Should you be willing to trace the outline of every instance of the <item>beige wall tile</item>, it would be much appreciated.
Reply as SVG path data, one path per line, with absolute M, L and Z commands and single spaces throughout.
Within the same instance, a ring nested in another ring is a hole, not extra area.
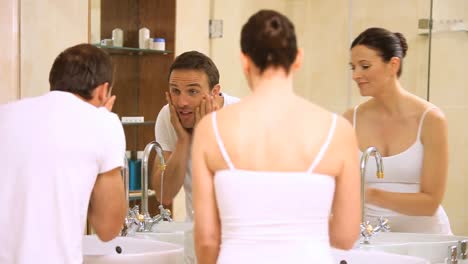
M 210 15 L 210 0 L 199 0 L 195 1 L 189 0 L 177 0 L 176 9 L 176 41 L 175 45 L 176 49 L 176 56 L 184 52 L 192 50 L 196 50 L 209 56 L 210 49 L 208 36 L 208 22 Z
M 101 39 L 101 7 L 101 0 L 90 0 L 89 12 L 90 20 L 90 26 L 89 24 L 90 30 L 89 34 L 90 38 L 90 43 L 94 44 L 96 43 L 100 43 Z
M 468 208 L 464 203 L 467 199 L 466 194 L 466 190 L 468 190 L 468 164 L 467 160 L 468 154 L 468 142 L 467 138 L 468 132 L 468 122 L 466 122 L 468 114 L 468 104 L 464 107 L 442 107 L 448 121 L 449 127 L 449 166 L 447 186 L 443 204 L 449 216 L 454 234 L 468 235 Z
M 468 186 L 468 165 L 467 161 L 468 151 L 468 71 L 468 34 L 464 32 L 443 31 L 443 21 L 446 25 L 447 20 L 462 19 L 468 25 L 468 1 L 462 0 L 435 0 L 433 16 L 434 22 L 434 30 L 432 42 L 430 92 L 430 101 L 439 106 L 445 113 L 448 121 L 449 131 L 449 145 L 450 149 L 448 183 L 443 203 L 451 220 L 452 227 L 454 234 L 468 235 L 468 208 L 461 201 L 467 200 L 466 193 Z
M 44 93 L 49 90 L 48 77 L 50 69 L 55 58 L 60 52 L 66 48 L 76 44 L 88 42 L 88 1 L 76 0 L 71 1 L 51 0 L 25 0 L 21 2 L 20 26 L 21 24 L 20 37 L 21 46 L 20 50 L 21 58 L 20 64 L 21 70 L 21 97 L 25 97 L 36 96 Z
M 434 0 L 434 32 L 432 41 L 431 66 L 431 88 L 430 93 L 431 101 L 440 106 L 449 107 L 466 107 L 468 104 L 468 78 L 466 72 L 468 65 L 468 34 L 465 32 L 443 32 L 442 24 L 455 19 L 462 19 L 468 27 L 468 1 L 462 0 Z
M 7 0 L 0 0 L 0 35 L 2 35 L 2 40 L 0 46 L 0 104 L 6 103 L 18 99 L 19 95 L 19 31 L 18 25 L 19 17 L 19 1 L 15 0 L 11 1 Z
M 350 96 L 349 91 L 351 77 L 348 64 L 349 28 L 349 9 L 348 5 L 339 0 L 334 0 L 330 1 L 292 1 L 288 2 L 287 14 L 295 24 L 299 45 L 304 51 L 303 67 L 297 73 L 295 77 L 295 91 L 300 95 L 315 103 L 333 111 L 342 112 L 346 109 Z
M 242 97 L 249 94 L 250 92 L 241 67 L 240 60 L 240 35 L 242 27 L 250 16 L 261 9 L 272 9 L 284 13 L 286 6 L 286 0 L 258 0 L 254 1 L 244 0 L 237 1 L 221 0 L 215 0 L 213 7 L 213 19 L 223 19 L 223 38 L 210 39 L 211 51 L 211 57 L 219 68 L 221 77 L 220 81 L 223 90 L 232 95 Z

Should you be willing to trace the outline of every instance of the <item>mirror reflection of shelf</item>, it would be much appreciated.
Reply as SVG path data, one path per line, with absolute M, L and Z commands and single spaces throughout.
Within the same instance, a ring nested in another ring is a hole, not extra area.
M 419 19 L 418 23 L 419 35 L 429 35 L 429 28 L 432 28 L 432 34 L 436 33 L 451 32 L 468 32 L 468 26 L 465 24 L 463 19 L 439 19 L 430 21 L 429 19 Z
M 125 47 L 107 46 L 99 44 L 92 44 L 95 46 L 106 50 L 109 54 L 120 55 L 141 55 L 158 54 L 167 55 L 165 54 L 173 53 L 173 51 L 167 50 L 160 50 L 146 49 L 142 49 L 130 47 Z
M 122 122 L 122 125 L 127 126 L 143 125 L 155 125 L 155 121 L 146 121 L 144 122 Z

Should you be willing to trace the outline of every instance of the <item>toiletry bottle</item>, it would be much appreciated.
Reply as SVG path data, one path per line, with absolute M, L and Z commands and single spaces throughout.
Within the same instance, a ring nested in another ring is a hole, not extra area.
M 147 28 L 144 27 L 139 30 L 139 48 L 142 49 L 148 49 L 148 40 L 150 37 L 150 32 L 148 28 Z
M 123 47 L 123 30 L 119 28 L 116 28 L 112 30 L 112 35 L 113 45 L 117 47 Z
M 129 187 L 130 191 L 134 191 L 141 190 L 141 159 L 137 159 L 137 152 L 132 150 L 131 154 L 131 158 L 129 161 Z

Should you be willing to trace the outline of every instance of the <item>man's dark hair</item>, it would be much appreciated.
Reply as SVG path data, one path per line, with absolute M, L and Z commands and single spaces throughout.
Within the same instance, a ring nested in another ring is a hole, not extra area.
M 219 84 L 219 72 L 216 66 L 212 60 L 207 56 L 202 53 L 195 51 L 188 51 L 177 56 L 175 60 L 171 66 L 169 72 L 169 77 L 173 70 L 181 69 L 182 70 L 199 70 L 204 72 L 208 76 L 209 86 L 210 90 L 214 88 L 215 85 Z
M 81 44 L 71 47 L 60 53 L 53 63 L 49 76 L 50 90 L 64 91 L 79 95 L 86 100 L 92 99 L 92 91 L 98 86 L 106 82 L 112 85 L 113 75 L 113 71 L 111 59 L 107 53 L 101 49 L 89 44 Z

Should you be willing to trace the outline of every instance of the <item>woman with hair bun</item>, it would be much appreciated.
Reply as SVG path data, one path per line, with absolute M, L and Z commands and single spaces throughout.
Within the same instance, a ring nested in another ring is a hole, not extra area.
M 288 18 L 278 12 L 270 10 L 261 10 L 249 18 L 241 33 L 241 55 L 242 67 L 252 93 L 237 104 L 228 106 L 203 118 L 197 126 L 193 145 L 193 187 L 195 224 L 194 228 L 196 255 L 200 263 L 333 263 L 330 245 L 343 249 L 350 249 L 358 238 L 360 217 L 358 150 L 354 131 L 346 120 L 296 95 L 293 90 L 293 75 L 300 66 L 303 52 L 297 48 L 294 26 Z
M 347 111 L 344 115 L 353 125 L 356 132 L 360 151 L 372 146 L 377 147 L 383 158 L 385 179 L 378 179 L 374 176 L 376 171 L 375 164 L 369 161 L 365 176 L 366 182 L 365 219 L 374 222 L 379 215 L 389 219 L 392 231 L 401 232 L 451 234 L 449 220 L 441 204 L 444 195 L 447 178 L 448 158 L 447 120 L 441 110 L 433 104 L 410 93 L 403 88 L 399 80 L 402 71 L 403 61 L 408 49 L 407 41 L 401 33 L 394 33 L 382 28 L 370 28 L 362 32 L 351 44 L 351 64 L 353 79 L 357 84 L 361 95 L 371 97 L 369 100 Z

